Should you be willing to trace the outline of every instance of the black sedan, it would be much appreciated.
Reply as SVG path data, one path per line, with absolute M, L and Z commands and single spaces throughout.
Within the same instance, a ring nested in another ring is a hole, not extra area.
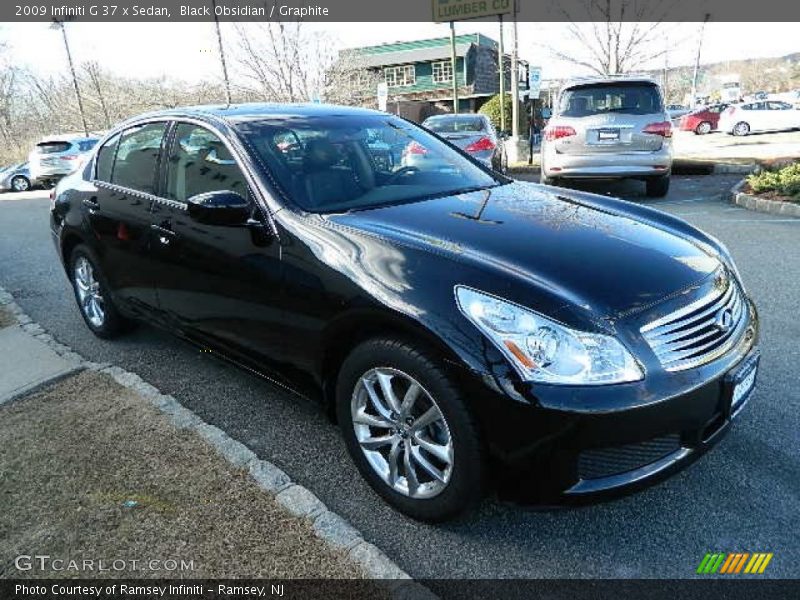
M 641 487 L 683 467 L 718 440 L 747 401 L 756 379 L 758 322 L 731 257 L 721 243 L 674 217 L 621 200 L 509 180 L 414 124 L 383 112 L 316 105 L 242 105 L 164 111 L 133 119 L 110 131 L 81 169 L 64 179 L 54 191 L 51 218 L 54 239 L 87 326 L 99 337 L 119 336 L 136 320 L 154 323 L 322 403 L 340 426 L 350 454 L 368 483 L 394 507 L 420 520 L 443 520 L 464 511 L 489 488 L 521 501 L 554 503 L 594 499 Z M 438 158 L 430 167 L 375 160 L 373 139 L 390 137 Z

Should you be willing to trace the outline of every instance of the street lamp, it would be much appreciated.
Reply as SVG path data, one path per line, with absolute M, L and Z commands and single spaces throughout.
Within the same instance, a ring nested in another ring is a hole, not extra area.
M 89 131 L 86 119 L 81 95 L 71 53 L 64 20 L 54 19 L 50 29 L 60 29 L 62 35 L 72 79 L 84 132 L 87 138 L 89 135 Z

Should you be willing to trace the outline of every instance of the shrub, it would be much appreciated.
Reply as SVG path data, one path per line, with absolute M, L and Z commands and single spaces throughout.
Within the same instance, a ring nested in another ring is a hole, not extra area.
M 800 161 L 790 165 L 777 168 L 767 169 L 748 176 L 747 181 L 751 189 L 755 193 L 774 192 L 780 195 L 785 196 L 795 201 L 800 201 Z
M 479 108 L 479 113 L 483 114 L 489 117 L 492 123 L 499 133 L 501 131 L 500 122 L 500 95 L 498 94 L 493 96 Z M 524 106 L 520 101 L 519 106 L 519 136 L 525 139 L 528 135 L 528 118 Z M 507 132 L 511 130 L 512 100 L 511 93 L 505 93 L 505 105 L 506 127 Z

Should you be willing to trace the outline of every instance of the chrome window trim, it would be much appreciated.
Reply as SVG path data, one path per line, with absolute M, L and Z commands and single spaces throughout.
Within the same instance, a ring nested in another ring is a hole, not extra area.
M 133 127 L 162 122 L 176 126 L 181 123 L 188 123 L 207 129 L 219 138 L 234 158 L 237 165 L 245 176 L 248 186 L 253 193 L 255 203 L 261 211 L 273 235 L 278 237 L 278 231 L 272 216 L 276 211 L 271 210 L 268 202 L 258 180 L 242 159 L 242 151 L 231 143 L 227 136 L 213 123 L 208 120 L 187 115 L 176 114 L 143 116 L 122 123 L 111 129 L 96 145 L 92 152 L 91 161 L 92 184 L 101 183 L 118 191 L 133 194 L 143 194 L 148 198 L 167 205 L 179 207 L 186 209 L 187 204 L 159 196 L 148 194 L 96 179 L 97 156 L 101 147 L 115 135 Z

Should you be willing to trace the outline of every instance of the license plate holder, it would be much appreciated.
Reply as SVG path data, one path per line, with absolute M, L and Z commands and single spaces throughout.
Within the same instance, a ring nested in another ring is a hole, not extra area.
M 729 415 L 735 414 L 746 402 L 755 387 L 757 377 L 760 355 L 757 353 L 748 357 L 733 370 L 726 375 L 725 380 L 725 396 Z
M 598 142 L 612 142 L 620 140 L 620 129 L 616 128 L 602 128 L 598 130 Z

